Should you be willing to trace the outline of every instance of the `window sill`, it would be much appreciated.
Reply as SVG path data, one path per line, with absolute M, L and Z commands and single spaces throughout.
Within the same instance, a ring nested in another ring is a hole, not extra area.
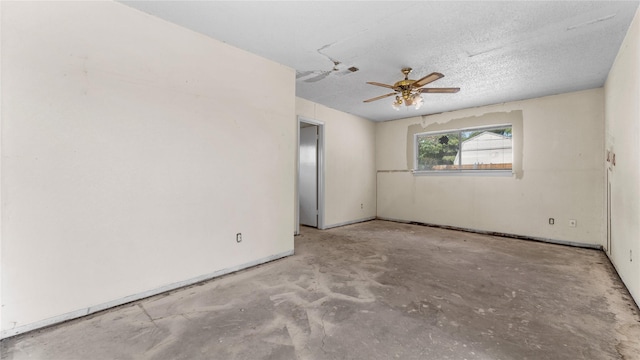
M 412 170 L 413 176 L 478 176 L 501 177 L 512 177 L 514 174 L 512 170 L 450 170 L 442 171 L 444 170 L 434 171 L 424 171 Z

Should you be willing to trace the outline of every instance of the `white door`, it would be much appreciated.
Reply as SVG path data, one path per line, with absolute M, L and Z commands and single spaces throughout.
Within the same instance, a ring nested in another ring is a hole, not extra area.
M 300 206 L 299 213 L 300 224 L 314 227 L 318 227 L 318 174 L 317 170 L 318 150 L 318 126 L 300 127 L 299 172 L 299 202 Z

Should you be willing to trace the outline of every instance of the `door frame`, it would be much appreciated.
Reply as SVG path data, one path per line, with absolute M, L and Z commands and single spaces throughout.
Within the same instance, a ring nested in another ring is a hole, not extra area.
M 324 137 L 325 132 L 324 127 L 324 122 L 308 118 L 301 116 L 297 116 L 297 127 L 296 132 L 297 136 L 295 184 L 295 223 L 294 234 L 297 235 L 300 233 L 299 212 L 300 203 L 299 192 L 299 181 L 300 169 L 299 165 L 300 157 L 300 127 L 302 123 L 318 126 L 317 171 L 317 194 L 318 200 L 317 204 L 318 208 L 318 229 L 325 229 L 324 215 L 325 205 L 324 197 L 325 171 Z
M 611 186 L 612 170 L 610 166 L 607 166 L 606 173 L 606 235 L 606 239 L 605 252 L 611 259 L 612 255 L 612 219 L 611 221 L 612 209 L 611 203 L 612 201 Z

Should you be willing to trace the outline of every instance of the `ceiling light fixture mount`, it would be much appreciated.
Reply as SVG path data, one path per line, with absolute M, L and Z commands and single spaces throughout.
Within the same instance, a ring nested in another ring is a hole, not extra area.
M 399 110 L 402 104 L 408 107 L 413 105 L 415 109 L 420 109 L 424 100 L 421 93 L 455 93 L 459 91 L 459 88 L 421 88 L 424 86 L 443 77 L 441 73 L 434 72 L 418 80 L 413 80 L 408 77 L 412 70 L 410 67 L 402 68 L 402 72 L 405 76 L 403 80 L 398 81 L 393 85 L 389 85 L 376 82 L 366 82 L 369 84 L 392 89 L 396 92 L 387 94 L 363 101 L 370 102 L 391 96 L 396 95 L 392 106 L 395 110 Z

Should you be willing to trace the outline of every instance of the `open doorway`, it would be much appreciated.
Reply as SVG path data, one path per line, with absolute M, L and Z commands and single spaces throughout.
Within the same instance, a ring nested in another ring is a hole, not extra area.
M 298 117 L 298 155 L 297 190 L 296 225 L 295 234 L 299 234 L 300 225 L 315 227 L 319 229 L 324 229 L 324 124 L 319 121 Z

